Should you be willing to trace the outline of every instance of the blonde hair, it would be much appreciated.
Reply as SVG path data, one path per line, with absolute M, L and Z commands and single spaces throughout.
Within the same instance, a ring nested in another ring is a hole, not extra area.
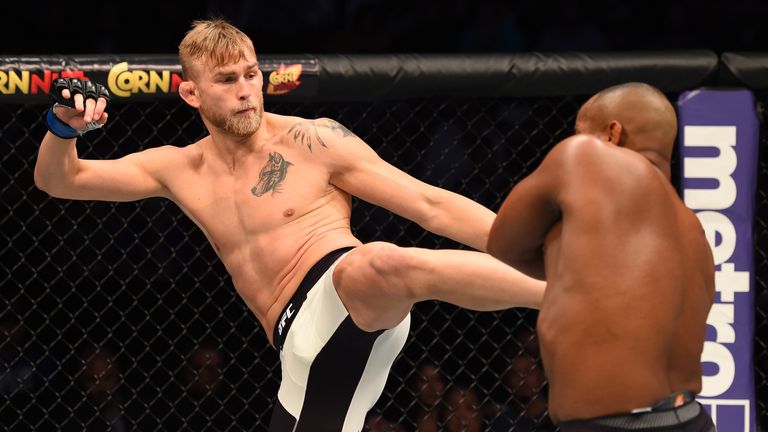
M 208 62 L 210 66 L 216 67 L 237 62 L 245 58 L 247 54 L 256 53 L 252 42 L 247 35 L 223 19 L 193 21 L 191 28 L 186 34 L 179 46 L 179 59 L 185 79 L 190 79 L 192 70 L 191 66 L 194 61 L 201 60 Z

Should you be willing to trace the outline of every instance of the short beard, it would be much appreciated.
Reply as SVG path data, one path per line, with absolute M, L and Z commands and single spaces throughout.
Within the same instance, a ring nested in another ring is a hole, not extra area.
M 248 105 L 237 110 L 239 111 L 251 108 L 255 110 L 246 114 L 237 115 L 239 114 L 226 115 L 210 111 L 206 108 L 200 107 L 200 111 L 201 115 L 210 121 L 212 125 L 230 135 L 241 138 L 247 137 L 252 135 L 260 128 L 263 112 L 260 106 L 254 106 Z

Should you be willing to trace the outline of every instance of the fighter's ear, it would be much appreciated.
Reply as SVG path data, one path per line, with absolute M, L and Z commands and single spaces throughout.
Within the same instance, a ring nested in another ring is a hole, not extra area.
M 198 109 L 200 105 L 200 102 L 197 88 L 194 81 L 184 81 L 178 85 L 179 94 L 185 102 L 194 108 Z
M 608 126 L 607 135 L 607 141 L 618 146 L 623 145 L 622 138 L 623 140 L 623 126 L 620 122 L 616 120 L 612 120 Z

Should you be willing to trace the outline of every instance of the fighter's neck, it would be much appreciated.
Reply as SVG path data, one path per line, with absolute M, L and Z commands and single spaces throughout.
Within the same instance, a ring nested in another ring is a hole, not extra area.
M 654 150 L 649 150 L 646 149 L 642 150 L 636 150 L 644 157 L 662 173 L 667 179 L 671 180 L 671 170 L 670 161 L 664 156 L 658 152 Z
M 233 136 L 215 128 L 209 128 L 210 135 L 208 148 L 213 157 L 217 158 L 229 168 L 233 173 L 240 161 L 244 160 L 246 156 L 263 151 L 266 143 L 274 138 L 272 123 L 268 114 L 264 113 L 260 127 L 254 134 L 244 137 L 239 137 Z

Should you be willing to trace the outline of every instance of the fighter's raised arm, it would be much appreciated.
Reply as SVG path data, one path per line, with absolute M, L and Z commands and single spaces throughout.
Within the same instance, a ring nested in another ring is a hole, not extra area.
M 54 81 L 50 91 L 55 102 L 46 115 L 46 121 L 49 131 L 41 142 L 34 173 L 35 185 L 53 196 L 61 198 L 85 200 L 128 201 L 155 196 L 168 196 L 167 191 L 159 179 L 159 174 L 171 155 L 168 148 L 152 149 L 136 153 L 114 160 L 87 160 L 79 158 L 75 142 L 80 135 L 101 127 L 107 122 L 108 114 L 105 110 L 109 99 L 109 93 L 104 87 L 89 81 L 61 78 Z

